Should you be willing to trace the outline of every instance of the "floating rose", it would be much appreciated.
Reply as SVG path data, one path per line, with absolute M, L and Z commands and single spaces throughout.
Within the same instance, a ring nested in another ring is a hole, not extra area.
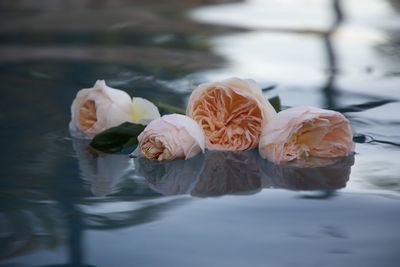
M 145 125 L 151 120 L 160 116 L 157 107 L 149 101 L 142 98 L 134 98 L 133 103 L 130 96 L 124 91 L 108 87 L 102 79 L 95 83 L 94 87 L 80 90 L 77 95 L 72 104 L 71 109 L 72 118 L 69 127 L 72 136 L 79 138 L 90 139 L 99 133 L 107 129 L 121 124 L 126 121 Z
M 147 158 L 153 160 L 171 160 L 177 158 L 182 158 L 187 159 L 192 157 L 203 151 L 204 153 L 205 145 L 203 132 L 196 122 L 187 116 L 176 114 L 170 114 L 154 120 L 148 125 L 138 137 L 140 152 Z
M 341 113 L 312 107 L 295 107 L 279 112 L 272 121 L 271 121 L 263 128 L 259 146 L 259 151 L 262 157 L 277 164 L 311 156 L 326 158 L 349 156 L 354 151 L 354 145 L 352 141 L 352 131 L 348 121 Z
M 263 95 L 261 90 L 253 80 L 244 80 L 237 78 L 231 78 L 218 82 L 203 84 L 196 88 L 191 94 L 186 112 L 188 116 L 192 118 L 200 125 L 204 132 L 206 139 L 206 145 L 209 150 L 228 150 L 232 151 L 241 150 L 245 150 L 255 148 L 258 144 L 262 127 L 265 124 L 277 113 L 269 102 Z

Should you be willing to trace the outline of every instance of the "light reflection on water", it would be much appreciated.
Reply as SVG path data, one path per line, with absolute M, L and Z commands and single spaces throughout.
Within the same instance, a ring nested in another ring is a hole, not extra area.
M 398 266 L 400 237 L 398 233 L 400 179 L 399 156 L 399 39 L 398 1 L 342 1 L 344 18 L 334 25 L 335 15 L 328 0 L 276 1 L 253 0 L 240 3 L 195 8 L 191 2 L 185 7 L 172 0 L 169 5 L 140 3 L 140 8 L 118 1 L 101 4 L 85 0 L 66 11 L 56 5 L 48 9 L 26 0 L 21 14 L 17 6 L 0 11 L 4 16 L 0 28 L 0 76 L 4 93 L 0 113 L 0 119 L 5 128 L 0 133 L 2 151 L 0 225 L 1 266 L 82 266 L 86 263 L 95 266 L 310 266 Z M 255 78 L 263 86 L 278 85 L 269 95 L 279 94 L 284 106 L 306 104 L 343 110 L 350 120 L 358 140 L 355 156 L 309 168 L 292 165 L 278 166 L 262 160 L 255 151 L 236 153 L 210 152 L 187 161 L 156 163 L 141 158 L 133 160 L 122 154 L 104 154 L 91 150 L 86 143 L 70 139 L 66 131 L 71 101 L 79 88 L 91 86 L 96 79 L 104 78 L 113 86 L 126 90 L 131 94 L 183 107 L 190 92 L 197 83 L 232 76 Z M 204 25 L 188 20 L 189 14 L 195 20 L 228 26 Z M 68 21 L 74 17 L 74 22 L 63 27 L 58 18 Z
M 259 157 L 257 151 L 239 152 L 235 153 L 229 152 L 213 152 L 209 151 L 203 156 L 199 156 L 186 161 L 178 161 L 167 163 L 152 162 L 142 158 L 137 161 L 138 172 L 145 178 L 152 189 L 164 195 L 187 194 L 200 197 L 219 196 L 230 194 L 254 194 L 259 192 L 264 188 L 283 188 L 291 190 L 311 190 L 332 191 L 345 187 L 350 175 L 350 169 L 354 162 L 354 156 L 332 160 L 317 159 L 313 162 L 282 165 L 276 165 L 266 161 Z
M 299 105 L 311 105 L 340 110 L 346 110 L 349 105 L 360 104 L 366 105 L 365 109 L 346 113 L 352 124 L 355 133 L 367 135 L 382 143 L 373 142 L 356 146 L 356 161 L 350 181 L 345 191 L 360 191 L 378 189 L 398 191 L 398 164 L 395 159 L 400 157 L 400 151 L 398 147 L 400 143 L 398 114 L 400 93 L 398 86 L 400 82 L 399 75 L 388 75 L 399 70 L 397 55 L 399 48 L 397 42 L 400 21 L 391 3 L 383 1 L 370 1 L 367 7 L 359 0 L 345 1 L 300 1 L 295 4 L 291 1 L 260 1 L 254 0 L 231 4 L 225 8 L 231 12 L 221 12 L 226 6 L 197 8 L 192 14 L 195 19 L 223 25 L 233 25 L 248 28 L 250 32 L 226 35 L 212 39 L 217 51 L 229 60 L 229 65 L 217 71 L 208 71 L 203 73 L 207 79 L 215 79 L 234 75 L 253 78 L 262 83 L 276 82 L 278 86 L 274 93 L 279 94 L 284 105 L 290 106 Z M 335 24 L 335 12 L 332 7 L 333 2 L 339 2 L 344 19 Z M 376 102 L 382 101 L 382 105 L 367 107 L 369 101 Z M 307 10 L 297 8 L 300 4 L 308 5 Z M 387 54 L 381 47 L 391 46 Z M 333 62 L 330 58 L 330 52 L 333 57 Z

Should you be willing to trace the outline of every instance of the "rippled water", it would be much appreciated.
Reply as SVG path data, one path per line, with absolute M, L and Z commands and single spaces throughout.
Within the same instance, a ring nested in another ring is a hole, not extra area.
M 398 1 L 358 0 L 341 1 L 340 17 L 328 0 L 249 1 L 197 7 L 198 1 L 129 2 L 125 1 L 72 1 L 68 3 L 47 1 L 21 1 L 0 3 L 0 76 L 2 92 L 0 111 L 1 130 L 0 135 L 1 145 L 0 266 L 397 266 L 400 259 L 399 211 L 400 173 L 400 104 L 400 25 Z M 231 76 L 253 78 L 265 89 L 266 96 L 279 95 L 283 106 L 312 105 L 341 111 L 349 118 L 355 133 L 356 155 L 319 164 L 318 168 L 305 168 L 295 164 L 278 166 L 261 159 L 255 151 L 236 153 L 210 152 L 187 161 L 156 163 L 139 158 L 131 159 L 125 154 L 104 154 L 93 150 L 86 143 L 70 138 L 67 129 L 71 101 L 80 88 L 91 86 L 96 79 L 106 79 L 109 85 L 123 89 L 132 94 L 184 108 L 189 93 L 197 84 Z

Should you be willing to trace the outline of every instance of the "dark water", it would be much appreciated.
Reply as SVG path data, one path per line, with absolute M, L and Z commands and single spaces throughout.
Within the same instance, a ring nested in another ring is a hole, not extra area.
M 56 1 L 0 1 L 0 86 L 2 91 L 0 110 L 1 179 L 0 198 L 0 266 L 375 266 L 398 266 L 400 261 L 400 163 L 400 36 L 399 1 L 370 0 L 328 1 L 307 0 L 295 1 L 251 1 L 198 7 L 208 1 Z M 266 96 L 279 95 L 284 107 L 306 104 L 342 111 L 350 120 L 355 133 L 356 152 L 354 156 L 321 163 L 318 168 L 302 168 L 295 164 L 278 166 L 262 160 L 255 151 L 238 153 L 210 152 L 187 161 L 156 163 L 141 159 L 131 159 L 124 154 L 103 154 L 89 148 L 86 143 L 69 138 L 68 129 L 70 103 L 80 88 L 89 87 L 98 79 L 105 79 L 110 86 L 121 88 L 134 95 L 184 108 L 188 95 L 197 84 L 231 76 L 253 78 L 263 87 L 275 87 L 265 92 Z

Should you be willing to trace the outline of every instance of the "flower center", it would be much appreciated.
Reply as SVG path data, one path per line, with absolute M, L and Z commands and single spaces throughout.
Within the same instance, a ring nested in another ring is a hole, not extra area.
M 144 143 L 141 148 L 144 155 L 149 159 L 154 160 L 158 159 L 162 160 L 162 155 L 165 151 L 166 149 L 163 143 L 159 138 L 155 137 L 154 138 L 150 138 L 146 139 Z
M 255 101 L 238 94 L 229 89 L 213 88 L 206 92 L 198 102 L 194 108 L 193 117 L 201 126 L 205 133 L 208 143 L 217 148 L 228 150 L 243 150 L 255 147 L 257 145 L 261 128 L 262 114 L 260 109 Z
M 97 121 L 96 110 L 96 105 L 94 101 L 92 100 L 88 100 L 80 107 L 79 112 L 79 122 L 80 126 L 83 130 L 87 130 L 91 128 Z
M 288 143 L 285 144 L 285 156 L 291 159 L 300 158 L 306 158 L 315 154 L 314 148 L 319 146 L 329 130 L 329 120 L 323 118 L 319 118 L 308 122 L 303 123 L 303 124 L 299 131 L 292 136 Z

